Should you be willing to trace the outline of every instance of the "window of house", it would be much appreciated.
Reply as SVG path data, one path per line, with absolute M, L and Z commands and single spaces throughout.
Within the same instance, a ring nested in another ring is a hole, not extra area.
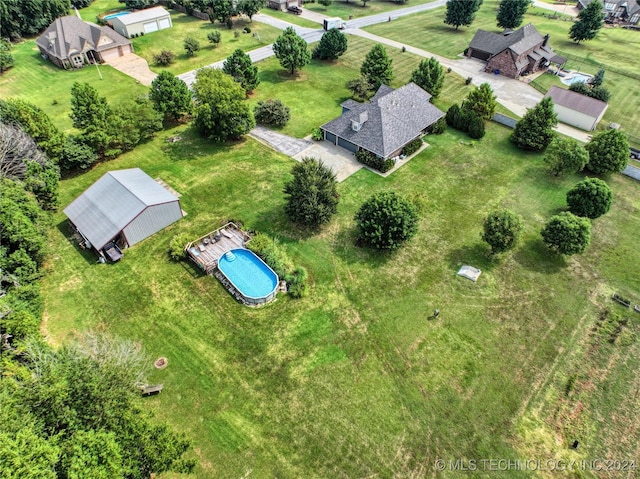
M 640 14 L 638 13 L 637 13 L 633 15 L 632 16 L 630 19 L 630 23 L 635 24 L 636 22 L 637 24 L 640 19 Z
M 606 10 L 610 10 L 608 11 L 614 10 L 616 5 L 613 3 L 605 3 L 605 6 Z

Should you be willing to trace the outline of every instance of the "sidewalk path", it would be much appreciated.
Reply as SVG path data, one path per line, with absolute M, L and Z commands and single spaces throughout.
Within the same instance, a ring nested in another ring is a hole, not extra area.
M 278 151 L 288 156 L 294 157 L 314 144 L 309 140 L 299 139 L 282 134 L 261 126 L 257 126 L 249 132 L 250 136 Z

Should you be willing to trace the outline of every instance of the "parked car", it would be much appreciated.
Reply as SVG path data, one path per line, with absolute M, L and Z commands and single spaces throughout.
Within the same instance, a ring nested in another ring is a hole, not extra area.
M 630 150 L 630 157 L 631 159 L 640 160 L 640 150 L 631 147 Z
M 298 15 L 302 14 L 302 8 L 301 8 L 298 6 L 291 6 L 286 9 L 290 12 L 295 14 Z

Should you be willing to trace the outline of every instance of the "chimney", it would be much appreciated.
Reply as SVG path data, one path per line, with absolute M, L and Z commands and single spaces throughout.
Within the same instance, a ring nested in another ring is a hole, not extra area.
M 546 46 L 549 39 L 550 34 L 549 36 L 548 32 L 544 37 L 544 40 L 542 44 L 543 47 Z

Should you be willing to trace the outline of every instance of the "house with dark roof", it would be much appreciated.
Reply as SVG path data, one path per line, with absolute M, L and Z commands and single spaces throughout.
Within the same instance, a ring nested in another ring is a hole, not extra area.
M 341 116 L 321 126 L 324 139 L 355 153 L 362 148 L 384 159 L 392 158 L 399 155 L 405 145 L 418 138 L 431 126 L 446 114 L 430 103 L 431 95 L 414 83 L 410 83 L 397 89 L 382 85 L 371 100 L 364 103 L 348 100 L 341 104 L 342 108 Z
M 476 58 L 487 62 L 485 72 L 494 72 L 512 78 L 517 78 L 525 74 L 547 69 L 552 64 L 563 66 L 567 59 L 555 54 L 548 43 L 549 35 L 542 36 L 531 23 L 530 23 L 515 31 L 508 29 L 500 34 L 479 29 L 474 36 L 467 50 L 466 55 L 471 58 Z
M 587 131 L 593 131 L 604 115 L 608 107 L 607 103 L 573 91 L 564 89 L 557 86 L 552 86 L 544 96 L 553 99 L 554 110 L 557 115 L 559 121 Z
M 636 25 L 640 24 L 640 4 L 635 0 L 605 0 L 603 4 L 603 9 L 605 13 L 605 22 L 626 25 Z M 594 0 L 578 0 L 576 6 L 578 10 L 582 10 Z
M 58 66 L 66 69 L 71 68 L 79 68 L 87 64 L 97 62 L 104 62 L 112 58 L 116 58 L 133 52 L 133 47 L 130 41 L 108 27 L 99 26 L 90 22 L 86 22 L 76 16 L 71 15 L 58 18 L 37 38 L 36 43 L 42 56 L 48 59 Z
M 148 8 L 112 18 L 110 22 L 116 32 L 127 38 L 150 33 L 173 27 L 170 13 L 161 6 L 156 7 Z
M 159 231 L 183 217 L 179 200 L 175 193 L 160 184 L 138 168 L 107 172 L 64 209 L 65 214 L 82 237 L 85 245 L 103 255 L 105 247 L 111 243 L 115 243 L 121 248 L 132 246 Z

